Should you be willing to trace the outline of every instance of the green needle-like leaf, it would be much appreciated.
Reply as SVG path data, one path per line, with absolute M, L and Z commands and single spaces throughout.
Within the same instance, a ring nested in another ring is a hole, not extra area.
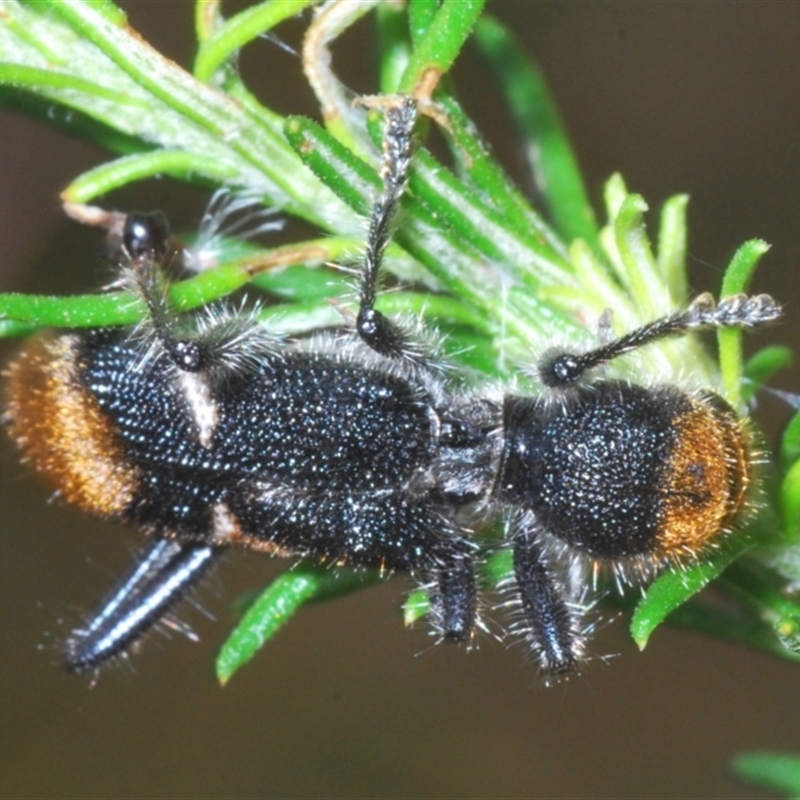
M 557 228 L 567 241 L 581 237 L 595 250 L 598 245 L 598 231 L 594 216 L 577 162 L 559 114 L 543 76 L 524 53 L 515 37 L 500 23 L 492 17 L 484 16 L 479 21 L 475 30 L 476 41 L 496 75 L 518 127 L 528 146 L 529 162 L 548 204 Z
M 171 303 L 178 311 L 185 312 L 225 297 L 250 282 L 255 276 L 268 270 L 294 263 L 320 263 L 334 260 L 353 240 L 324 239 L 289 245 L 269 251 L 263 251 L 232 262 L 222 264 L 172 286 L 169 293 Z M 106 294 L 60 297 L 14 294 L 0 294 L 0 319 L 32 324 L 38 327 L 49 326 L 68 328 L 96 327 L 133 324 L 142 319 L 146 310 L 143 303 L 133 296 L 118 291 Z
M 622 267 L 619 276 L 627 287 L 632 298 L 646 318 L 654 318 L 663 310 L 659 307 L 662 302 L 664 286 L 659 275 L 644 221 L 644 214 L 648 209 L 648 205 L 640 195 L 628 194 L 623 201 L 614 220 L 614 236 Z
M 306 7 L 320 0 L 269 0 L 250 7 L 228 19 L 209 36 L 202 41 L 195 60 L 194 75 L 198 80 L 209 82 L 220 67 L 246 44 L 274 27 L 282 21 L 299 13 Z
M 796 461 L 786 472 L 781 482 L 780 489 L 780 504 L 787 542 L 794 544 L 800 543 L 800 461 Z
M 661 215 L 658 244 L 657 266 L 660 274 L 668 289 L 672 302 L 677 305 L 685 302 L 688 295 L 686 280 L 686 254 L 687 240 L 686 209 L 689 200 L 688 195 L 678 195 L 669 199 L 664 205 Z
M 544 244 L 529 232 L 521 236 L 512 234 L 504 217 L 467 189 L 463 182 L 437 162 L 427 151 L 422 150 L 417 153 L 409 184 L 412 193 L 430 208 L 436 209 L 443 223 L 465 239 L 484 257 L 504 265 L 519 279 L 531 285 L 540 285 L 544 282 L 566 284 L 572 282 L 571 268 L 565 258 Z
M 450 125 L 441 132 L 450 140 L 452 153 L 460 168 L 459 172 L 467 182 L 472 184 L 486 202 L 491 204 L 502 216 L 508 229 L 512 227 L 519 237 L 534 237 L 536 244 L 533 249 L 547 251 L 554 254 L 556 262 L 566 260 L 566 249 L 563 241 L 543 220 L 493 157 L 488 147 L 480 138 L 473 123 L 466 115 L 456 99 L 445 94 L 438 101 L 447 114 Z
M 86 203 L 131 183 L 151 177 L 168 176 L 190 183 L 202 181 L 224 185 L 235 181 L 239 174 L 232 166 L 218 163 L 215 159 L 185 152 L 164 149 L 121 157 L 115 161 L 108 162 L 84 173 L 62 192 L 62 199 L 67 202 Z
M 232 676 L 304 605 L 313 600 L 324 600 L 354 591 L 375 582 L 378 578 L 378 572 L 342 568 L 331 569 L 303 564 L 279 576 L 258 598 L 250 607 L 226 642 L 219 654 L 216 663 L 216 675 L 221 684 L 225 685 Z
M 409 63 L 399 85 L 399 91 L 404 94 L 412 94 L 425 97 L 430 95 L 442 75 L 448 71 L 472 30 L 486 0 L 443 0 L 434 18 L 420 25 L 419 35 L 414 42 L 414 49 Z
M 439 0 L 410 0 L 408 10 L 408 20 L 407 24 L 411 35 L 411 39 L 415 45 L 419 44 L 435 19 L 439 10 L 440 4 Z
M 741 754 L 735 758 L 732 765 L 734 770 L 740 778 L 763 787 L 784 793 L 792 798 L 800 798 L 800 756 L 795 754 L 770 752 L 759 752 L 755 751 Z
M 378 26 L 378 40 L 380 55 L 380 90 L 382 94 L 392 95 L 397 93 L 400 80 L 408 65 L 411 52 L 411 39 L 409 33 L 408 17 L 403 8 L 395 4 L 389 3 L 381 3 L 376 10 Z M 409 14 L 412 6 L 409 5 Z
M 742 351 L 742 330 L 734 328 L 726 328 L 718 331 L 720 369 L 727 397 L 735 407 L 741 404 L 740 388 L 741 384 L 743 356 Z M 742 245 L 735 254 L 724 275 L 721 293 L 721 298 L 746 292 L 758 261 L 769 250 L 769 245 L 761 240 L 751 240 Z
M 740 535 L 726 542 L 724 548 L 700 562 L 683 569 L 670 571 L 661 576 L 647 588 L 643 598 L 638 604 L 631 622 L 631 634 L 640 649 L 644 649 L 651 634 L 667 617 L 673 611 L 702 589 L 712 580 L 722 573 L 733 561 L 752 546 L 751 537 Z
M 780 452 L 781 462 L 786 470 L 800 458 L 800 412 L 797 412 L 792 418 L 785 430 L 782 438 Z
M 746 402 L 767 383 L 775 373 L 789 366 L 793 358 L 792 352 L 789 348 L 777 345 L 764 348 L 748 359 L 743 368 L 742 399 Z

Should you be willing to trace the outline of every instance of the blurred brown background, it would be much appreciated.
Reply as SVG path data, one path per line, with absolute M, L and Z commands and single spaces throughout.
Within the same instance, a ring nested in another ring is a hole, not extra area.
M 211 673 L 213 657 L 231 623 L 233 600 L 286 565 L 234 553 L 199 597 L 216 622 L 189 608 L 183 615 L 202 636 L 200 644 L 152 635 L 140 656 L 102 674 L 98 686 L 64 674 L 58 667 L 58 642 L 128 566 L 139 536 L 53 504 L 5 443 L 0 464 L 1 608 L 0 795 L 6 797 L 762 797 L 731 777 L 726 764 L 734 753 L 756 747 L 800 751 L 800 667 L 697 635 L 661 628 L 644 654 L 637 654 L 621 618 L 603 628 L 593 652 L 621 654 L 562 687 L 545 690 L 517 647 L 509 651 L 489 640 L 469 655 L 456 647 L 433 648 L 424 631 L 403 629 L 399 609 L 408 585 L 402 580 L 302 612 L 254 662 L 220 690 Z M 800 255 L 800 3 L 551 3 L 495 1 L 489 8 L 512 25 L 547 74 L 597 202 L 603 181 L 616 169 L 657 209 L 671 193 L 690 192 L 691 274 L 695 289 L 715 289 L 735 246 L 755 235 L 773 243 L 753 288 L 773 292 L 787 305 L 787 322 L 758 339 L 797 344 Z M 56 196 L 75 174 L 100 162 L 103 153 L 22 118 L 0 112 L 0 228 L 2 289 L 68 291 L 97 285 L 105 279 L 96 236 L 64 220 Z M 470 47 L 455 72 L 470 109 L 505 164 L 527 186 L 522 154 L 485 69 Z M 242 68 L 265 102 L 284 112 L 315 112 L 296 60 L 264 41 L 246 51 Z M 128 4 L 132 25 L 182 64 L 190 63 L 193 4 L 141 1 Z M 178 228 L 193 228 L 207 198 L 170 182 L 152 182 L 111 199 L 120 209 L 163 207 Z M 375 91 L 369 21 L 336 48 L 336 67 L 358 91 Z M 760 418 L 774 432 L 787 411 L 765 401 Z M 798 376 L 786 373 L 775 383 L 799 391 Z M 291 23 L 281 34 L 294 43 L 303 26 Z

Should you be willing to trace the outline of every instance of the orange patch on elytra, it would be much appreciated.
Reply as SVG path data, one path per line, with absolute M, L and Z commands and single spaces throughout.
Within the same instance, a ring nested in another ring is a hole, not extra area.
M 130 505 L 137 485 L 136 470 L 126 462 L 116 433 L 94 398 L 80 382 L 76 357 L 77 337 L 68 335 L 54 336 L 43 335 L 35 338 L 6 371 L 7 414 L 10 421 L 10 433 L 36 471 L 52 483 L 68 501 L 96 514 L 109 517 L 118 514 Z
M 742 506 L 751 477 L 747 435 L 735 413 L 717 398 L 693 398 L 691 408 L 672 420 L 677 436 L 660 488 L 662 500 L 662 517 L 657 538 L 657 547 L 661 555 L 669 557 L 695 556 L 711 541 L 726 530 Z

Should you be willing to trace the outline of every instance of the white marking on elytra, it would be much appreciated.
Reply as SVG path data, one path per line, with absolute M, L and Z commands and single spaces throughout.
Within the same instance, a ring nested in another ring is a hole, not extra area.
M 206 448 L 210 448 L 212 438 L 219 420 L 219 410 L 211 395 L 207 379 L 198 373 L 180 372 L 178 378 L 178 384 L 189 406 L 195 422 L 199 429 L 199 440 L 201 445 Z

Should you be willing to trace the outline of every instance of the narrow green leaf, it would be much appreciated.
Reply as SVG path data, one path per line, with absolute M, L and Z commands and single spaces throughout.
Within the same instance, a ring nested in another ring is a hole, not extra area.
M 236 180 L 238 173 L 234 168 L 197 154 L 163 149 L 125 156 L 114 161 L 108 162 L 86 172 L 73 181 L 62 193 L 62 199 L 67 202 L 85 203 L 136 181 L 165 175 L 188 182 L 208 181 L 217 184 L 230 184 Z
M 489 147 L 482 141 L 473 122 L 467 116 L 456 99 L 449 95 L 442 95 L 437 101 L 447 114 L 450 126 L 441 130 L 449 142 L 451 151 L 459 167 L 459 173 L 466 183 L 473 185 L 484 199 L 502 215 L 508 227 L 513 228 L 519 237 L 534 237 L 538 249 L 548 250 L 555 255 L 555 260 L 567 261 L 564 241 L 547 225 L 538 212 L 533 209 L 528 201 L 492 155 Z
M 416 152 L 409 180 L 410 204 L 419 199 L 445 225 L 474 247 L 478 254 L 504 267 L 513 278 L 532 287 L 538 287 L 548 283 L 560 285 L 575 285 L 571 265 L 562 244 L 553 245 L 556 238 L 552 233 L 545 237 L 534 226 L 510 224 L 508 216 L 488 202 L 487 198 L 435 159 L 429 151 L 421 147 Z M 383 118 L 376 114 L 370 117 L 372 139 L 378 144 L 382 139 L 383 126 L 375 123 Z M 491 188 L 500 192 L 503 188 L 497 182 Z
M 33 295 L 11 294 L 0 294 L 0 319 L 20 323 L 29 323 L 36 326 L 50 326 L 68 328 L 93 327 L 134 323 L 144 317 L 145 307 L 132 296 L 117 293 L 102 295 L 76 295 L 63 298 Z
M 717 331 L 720 370 L 727 398 L 735 407 L 741 404 L 741 386 L 743 355 L 742 346 L 742 330 L 734 328 L 724 328 Z M 768 251 L 769 247 L 764 241 L 756 239 L 746 242 L 738 249 L 725 272 L 720 296 L 724 297 L 746 292 L 755 269 L 762 255 Z
M 472 30 L 486 0 L 443 0 L 441 5 L 434 19 L 426 23 L 424 31 L 414 43 L 414 49 L 408 66 L 400 82 L 399 89 L 400 93 L 429 98 L 441 76 L 449 70 Z
M 511 32 L 491 16 L 483 16 L 476 25 L 475 34 L 476 41 L 495 74 L 518 127 L 527 144 L 529 163 L 549 207 L 556 226 L 566 241 L 582 237 L 597 253 L 599 232 L 578 165 L 564 126 L 545 80 L 538 69 L 530 61 Z
M 62 298 L 37 295 L 0 294 L 0 320 L 9 320 L 19 323 L 67 328 L 97 327 L 133 324 L 143 318 L 146 307 L 136 298 L 121 291 L 94 295 L 76 295 Z M 322 239 L 317 241 L 301 242 L 258 253 L 230 263 L 221 264 L 171 286 L 169 295 L 170 301 L 179 311 L 187 311 L 215 301 L 232 293 L 266 270 L 293 263 L 328 262 L 330 255 L 341 252 L 342 243 L 334 239 Z
M 434 159 L 427 150 L 421 149 L 417 152 L 409 183 L 410 191 L 431 209 L 435 209 L 439 218 L 474 247 L 480 254 L 493 261 L 503 264 L 516 278 L 536 287 L 543 283 L 572 284 L 571 266 L 564 257 L 529 233 L 518 235 L 515 229 L 509 229 L 507 221 L 499 211 L 495 211 L 468 189 L 461 180 Z
M 195 32 L 198 43 L 203 43 L 213 35 L 215 31 L 223 21 L 221 17 L 220 10 L 221 0 L 195 0 Z
M 252 658 L 259 649 L 304 605 L 314 600 L 320 601 L 358 590 L 377 581 L 380 577 L 377 571 L 357 570 L 341 567 L 332 569 L 304 564 L 279 576 L 252 604 L 223 646 L 216 660 L 216 672 L 219 682 L 224 686 L 237 671 Z
M 749 285 L 760 258 L 770 249 L 770 245 L 759 239 L 754 239 L 746 242 L 738 248 L 724 274 L 721 292 L 722 297 L 748 292 Z
M 638 604 L 632 619 L 630 628 L 632 637 L 640 649 L 644 649 L 651 634 L 665 619 L 668 615 L 720 574 L 743 553 L 752 546 L 752 538 L 746 535 L 739 535 L 725 543 L 722 549 L 712 554 L 702 562 L 691 565 L 683 569 L 669 571 L 662 575 L 648 587 L 643 598 Z
M 367 216 L 374 195 L 380 191 L 380 178 L 370 165 L 347 149 L 342 143 L 313 121 L 302 117 L 289 117 L 286 121 L 284 132 L 287 140 L 308 167 L 345 202 L 359 214 Z
M 94 45 L 139 85 L 186 118 L 217 137 L 224 135 L 226 123 L 233 109 L 228 98 L 197 83 L 190 75 L 168 60 L 142 40 L 135 41 L 129 32 L 109 23 L 101 14 L 97 13 L 89 0 L 41 0 L 77 32 Z
M 491 587 L 495 587 L 503 581 L 509 578 L 513 573 L 513 555 L 511 547 L 506 547 L 495 551 L 489 555 L 482 568 L 482 573 Z
M 265 307 L 260 312 L 258 317 L 265 330 L 280 335 L 294 335 L 305 334 L 310 331 L 341 326 L 342 322 L 342 314 L 328 302 L 313 301 L 311 302 L 283 303 L 278 305 Z
M 746 402 L 767 383 L 776 372 L 787 367 L 791 364 L 793 356 L 791 349 L 783 346 L 776 345 L 763 348 L 755 354 L 744 364 L 743 371 L 742 399 Z
M 94 98 L 119 104 L 123 103 L 141 113 L 146 113 L 148 109 L 147 102 L 143 99 L 132 97 L 120 98 L 118 92 L 95 81 L 85 79 L 69 73 L 50 68 L 40 68 L 8 63 L 0 63 L 0 82 L 15 87 L 39 92 L 45 89 L 58 91 L 57 95 L 62 101 L 67 99 L 70 92 L 88 95 Z
M 794 544 L 800 543 L 800 461 L 796 461 L 786 472 L 782 480 L 780 488 L 780 505 L 784 528 L 787 542 Z
M 21 13 L 22 9 L 19 4 L 6 3 L 2 8 L 2 27 L 9 33 L 26 44 L 52 68 L 56 70 L 65 64 L 65 55 L 60 52 L 56 44 L 45 39 L 36 28 L 28 24 L 29 19 L 28 15 Z M 8 48 L 3 48 L 5 60 L 11 61 Z
M 606 309 L 614 309 L 615 313 L 624 314 L 631 319 L 635 319 L 637 310 L 632 304 L 629 296 L 621 287 L 619 283 L 597 258 L 584 239 L 576 239 L 570 247 L 569 256 L 574 268 L 578 284 L 581 288 L 575 300 L 575 311 L 579 314 L 594 313 L 595 318 L 599 318 Z
M 800 756 L 795 754 L 760 751 L 754 751 L 738 755 L 732 763 L 733 769 L 740 778 L 755 784 L 787 794 L 794 799 L 800 797 Z
M 665 203 L 661 214 L 658 241 L 658 250 L 657 261 L 658 271 L 667 287 L 673 304 L 680 305 L 687 301 L 688 289 L 686 282 L 686 258 L 687 236 L 686 209 L 689 199 L 688 195 L 678 195 L 671 198 Z
M 292 301 L 315 301 L 330 298 L 340 298 L 351 288 L 351 281 L 343 274 L 325 267 L 313 268 L 306 264 L 299 264 L 282 269 L 270 271 L 258 276 L 253 280 L 253 284 L 276 297 Z
M 440 318 L 433 316 L 432 321 L 437 327 L 438 331 L 444 334 L 440 347 L 443 356 L 446 361 L 458 364 L 472 371 L 475 375 L 481 374 L 504 379 L 508 378 L 507 368 L 502 363 L 498 363 L 497 349 L 493 341 L 485 335 L 476 333 L 473 325 L 461 326 L 445 318 Z M 427 319 L 429 314 L 426 308 L 425 315 Z
M 800 412 L 797 412 L 790 421 L 785 430 L 781 441 L 780 452 L 780 457 L 781 463 L 784 469 L 788 470 L 794 462 L 800 459 Z
M 215 72 L 246 44 L 271 29 L 284 20 L 294 16 L 319 0 L 269 0 L 249 7 L 227 20 L 208 37 L 202 41 L 197 54 L 194 67 L 194 75 L 199 80 L 207 82 L 211 80 Z
M 611 223 L 616 218 L 624 201 L 625 201 L 629 194 L 626 184 L 622 175 L 618 173 L 614 173 L 609 178 L 604 185 L 604 190 L 603 195 L 607 218 Z
M 100 147 L 112 153 L 121 154 L 132 154 L 151 148 L 138 137 L 133 136 L 108 126 L 101 120 L 93 118 L 83 111 L 67 105 L 59 105 L 47 96 L 47 92 L 36 94 L 20 88 L 4 85 L 2 79 L 2 68 L 0 64 L 0 106 L 10 111 L 15 111 L 35 119 L 42 123 L 76 138 L 93 142 Z
M 644 221 L 644 214 L 648 209 L 648 205 L 639 194 L 628 194 L 623 201 L 613 221 L 615 242 L 619 253 L 623 270 L 619 276 L 628 289 L 632 299 L 645 318 L 655 318 L 659 312 L 663 301 L 664 288 L 658 272 Z
M 283 574 L 269 586 L 250 607 L 223 646 L 216 660 L 216 675 L 221 684 L 225 685 L 237 670 L 251 659 L 256 652 L 278 631 L 301 606 L 313 598 L 318 591 L 321 576 L 313 571 L 299 570 Z
M 454 298 L 444 295 L 405 291 L 386 292 L 377 299 L 378 309 L 393 316 L 406 315 L 416 317 L 423 316 L 433 324 L 443 322 L 465 326 L 480 331 L 487 337 L 492 331 L 491 326 L 481 317 L 475 314 L 474 310 Z
M 378 33 L 380 81 L 380 92 L 385 95 L 392 95 L 397 93 L 400 80 L 408 65 L 411 52 L 411 42 L 408 26 L 408 18 L 405 10 L 401 5 L 390 3 L 381 3 L 376 10 Z
M 111 23 L 121 27 L 127 25 L 127 15 L 111 0 L 88 0 L 91 5 L 96 11 L 100 13 Z
M 428 30 L 436 16 L 440 6 L 439 0 L 410 0 L 408 7 L 408 27 L 410 31 L 412 41 L 417 45 L 421 41 Z
M 427 591 L 423 589 L 417 589 L 410 593 L 403 606 L 403 618 L 405 626 L 409 627 L 419 620 L 426 616 L 430 610 L 430 599 Z
M 41 327 L 33 323 L 20 322 L 13 320 L 6 320 L 0 319 L 0 338 L 21 338 L 29 336 L 35 333 Z

